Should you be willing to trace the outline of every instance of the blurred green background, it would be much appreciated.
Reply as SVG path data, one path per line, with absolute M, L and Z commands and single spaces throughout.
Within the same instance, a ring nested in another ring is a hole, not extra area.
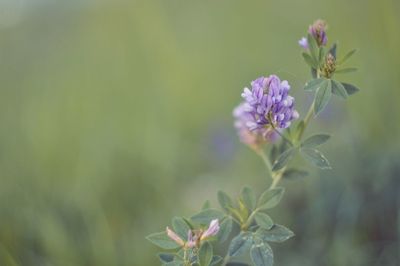
M 269 185 L 262 162 L 246 147 L 239 143 L 232 125 L 231 109 L 240 102 L 241 89 L 258 76 L 274 73 L 290 81 L 300 114 L 305 114 L 310 98 L 301 90 L 310 73 L 301 57 L 297 42 L 316 18 L 325 18 L 329 23 L 328 41 L 340 40 L 338 50 L 339 55 L 353 48 L 360 48 L 350 65 L 359 67 L 360 72 L 340 76 L 341 80 L 356 84 L 363 90 L 345 102 L 335 99 L 305 134 L 318 130 L 333 133 L 334 137 L 323 149 L 333 166 L 331 171 L 314 171 L 307 179 L 281 183 L 288 189 L 281 206 L 270 213 L 274 220 L 291 228 L 297 235 L 292 240 L 274 246 L 276 265 L 400 265 L 400 235 L 400 79 L 400 2 L 395 0 L 279 1 L 185 1 L 181 0 L 139 1 L 100 1 L 0 0 L 0 265 L 158 265 L 157 249 L 144 239 L 147 234 L 164 229 L 174 215 L 190 215 L 198 210 L 206 198 L 216 202 L 216 190 L 223 189 L 235 195 L 245 183 L 260 191 Z M 306 163 L 299 158 L 297 164 Z

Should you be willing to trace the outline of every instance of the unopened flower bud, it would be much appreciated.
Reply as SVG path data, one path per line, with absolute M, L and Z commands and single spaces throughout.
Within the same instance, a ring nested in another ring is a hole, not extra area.
M 209 226 L 207 230 L 202 234 L 200 239 L 203 240 L 209 237 L 214 236 L 218 233 L 220 228 L 218 219 L 215 219 L 211 221 Z
M 324 77 L 329 78 L 330 78 L 335 71 L 336 69 L 336 61 L 334 56 L 330 53 L 326 56 L 326 58 L 325 63 L 322 69 L 322 73 Z
M 327 41 L 326 30 L 327 27 L 326 22 L 320 19 L 317 19 L 313 24 L 309 26 L 309 33 L 316 39 L 318 46 L 322 46 L 326 45 Z
M 178 245 L 183 246 L 185 245 L 184 241 L 174 232 L 167 227 L 166 230 L 168 237 L 176 242 Z

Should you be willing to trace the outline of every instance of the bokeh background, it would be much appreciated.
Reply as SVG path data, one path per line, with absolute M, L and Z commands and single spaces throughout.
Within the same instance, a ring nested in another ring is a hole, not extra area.
M 239 102 L 242 88 L 258 76 L 274 73 L 290 81 L 300 114 L 304 115 L 311 97 L 301 90 L 310 73 L 301 57 L 297 43 L 314 19 L 323 18 L 329 22 L 329 42 L 339 40 L 338 56 L 353 48 L 360 49 L 348 66 L 359 66 L 360 72 L 340 76 L 340 80 L 356 84 L 362 90 L 345 102 L 335 98 L 305 134 L 315 131 L 332 132 L 335 137 L 322 149 L 333 165 L 333 171 L 314 171 L 305 179 L 283 182 L 288 191 L 281 205 L 270 213 L 276 222 L 286 225 L 296 232 L 296 238 L 274 247 L 277 265 L 400 265 L 400 207 L 400 48 L 400 2 L 395 0 L 277 1 L 185 1 L 181 0 L 139 1 L 102 1 L 0 0 L 0 265 L 158 265 L 157 249 L 145 240 L 146 234 L 163 230 L 174 215 L 190 215 L 199 210 L 204 200 L 209 199 L 215 204 L 218 188 L 236 196 L 244 184 L 252 185 L 259 193 L 270 184 L 260 159 L 238 140 L 232 125 L 231 109 Z M 300 157 L 295 164 L 306 165 Z

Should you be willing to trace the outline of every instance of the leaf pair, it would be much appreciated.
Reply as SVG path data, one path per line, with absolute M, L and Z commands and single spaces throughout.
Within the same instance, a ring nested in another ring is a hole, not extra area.
M 324 143 L 330 139 L 330 135 L 326 134 L 317 134 L 308 138 L 302 142 L 300 147 L 300 151 L 303 157 L 308 161 L 317 167 L 323 169 L 330 169 L 331 167 L 328 160 L 325 157 L 319 150 L 318 150 L 314 148 Z

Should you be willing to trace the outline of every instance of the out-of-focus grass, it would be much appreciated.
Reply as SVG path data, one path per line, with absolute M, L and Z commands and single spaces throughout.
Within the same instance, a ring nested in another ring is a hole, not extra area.
M 275 73 L 290 81 L 301 114 L 305 113 L 307 98 L 300 87 L 308 78 L 308 71 L 302 61 L 297 41 L 315 18 L 323 18 L 329 21 L 329 41 L 339 39 L 339 54 L 357 46 L 359 52 L 351 61 L 361 71 L 340 78 L 358 85 L 363 90 L 345 102 L 336 99 L 313 125 L 313 129 L 334 132 L 334 139 L 323 149 L 335 167 L 329 172 L 316 172 L 307 179 L 284 184 L 289 190 L 282 206 L 271 213 L 276 220 L 293 228 L 297 236 L 287 243 L 275 246 L 277 265 L 397 265 L 400 229 L 399 166 L 399 69 L 400 65 L 399 4 L 390 0 L 376 1 L 180 1 L 18 1 L 4 0 L 1 5 L 6 12 L 0 14 L 0 173 L 0 265 L 152 265 L 158 263 L 155 257 L 156 249 L 144 240 L 145 235 L 163 229 L 173 215 L 188 215 L 196 211 L 205 199 L 215 200 L 215 191 L 222 188 L 236 194 L 242 185 L 248 184 L 261 189 L 268 185 L 261 162 L 246 148 L 239 144 L 232 126 L 231 110 L 239 102 L 241 89 L 257 76 Z

